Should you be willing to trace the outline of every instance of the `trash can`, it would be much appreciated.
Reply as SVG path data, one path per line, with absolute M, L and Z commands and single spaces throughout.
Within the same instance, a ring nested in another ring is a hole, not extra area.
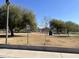
M 52 36 L 52 31 L 50 29 L 49 34 L 49 36 Z

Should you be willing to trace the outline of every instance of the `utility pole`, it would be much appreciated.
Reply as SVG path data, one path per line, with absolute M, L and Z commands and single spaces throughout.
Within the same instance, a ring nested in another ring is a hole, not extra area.
M 6 0 L 7 10 L 7 17 L 6 21 L 7 19 L 6 24 L 6 39 L 5 44 L 7 44 L 8 35 L 8 31 L 9 27 L 8 28 L 9 20 L 9 7 L 10 3 L 9 0 Z

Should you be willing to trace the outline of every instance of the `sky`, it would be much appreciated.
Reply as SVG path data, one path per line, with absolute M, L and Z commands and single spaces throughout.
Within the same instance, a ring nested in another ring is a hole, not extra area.
M 26 9 L 27 8 L 33 11 L 36 16 L 36 21 L 39 27 L 44 27 L 45 26 L 44 22 L 45 24 L 44 20 L 45 16 L 48 20 L 49 19 L 48 21 L 50 21 L 50 19 L 57 18 L 55 19 L 60 19 L 64 21 L 71 21 L 76 23 L 79 24 L 79 0 L 10 0 L 11 4 L 16 5 L 18 6 Z M 1 5 L 5 4 L 5 0 L 0 0 L 0 5 Z

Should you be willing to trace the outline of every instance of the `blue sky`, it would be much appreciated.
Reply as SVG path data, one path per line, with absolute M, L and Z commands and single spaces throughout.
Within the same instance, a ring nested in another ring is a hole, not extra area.
M 33 12 L 34 10 L 34 12 L 36 16 L 36 21 L 39 27 L 44 27 L 44 20 L 43 20 L 45 16 L 50 19 L 53 18 L 55 18 L 60 19 L 66 21 L 72 21 L 79 24 L 79 0 L 10 0 L 11 4 L 12 4 L 16 5 L 20 7 L 21 5 L 21 7 L 31 9 Z M 4 0 L 0 0 L 0 5 L 4 4 Z

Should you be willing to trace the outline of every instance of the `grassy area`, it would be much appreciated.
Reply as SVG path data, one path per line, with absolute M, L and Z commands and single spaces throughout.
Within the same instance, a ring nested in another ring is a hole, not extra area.
M 79 37 L 77 36 L 76 38 L 75 36 L 73 37 L 74 36 L 69 37 L 65 36 L 67 37 L 63 36 L 62 37 L 60 36 L 50 36 L 46 35 L 45 37 L 45 34 L 39 33 L 29 33 L 28 36 L 29 34 L 28 39 L 28 45 L 36 45 L 34 46 L 40 45 L 40 46 L 44 45 L 45 39 L 46 37 L 46 44 L 45 42 L 46 46 L 59 47 L 73 48 L 78 48 L 79 47 L 78 43 L 79 45 Z M 8 44 L 17 45 L 27 45 L 27 33 L 15 33 L 15 37 L 9 37 L 8 40 Z M 0 44 L 5 44 L 5 37 L 0 37 Z M 0 35 L 1 35 L 1 34 L 0 33 Z

